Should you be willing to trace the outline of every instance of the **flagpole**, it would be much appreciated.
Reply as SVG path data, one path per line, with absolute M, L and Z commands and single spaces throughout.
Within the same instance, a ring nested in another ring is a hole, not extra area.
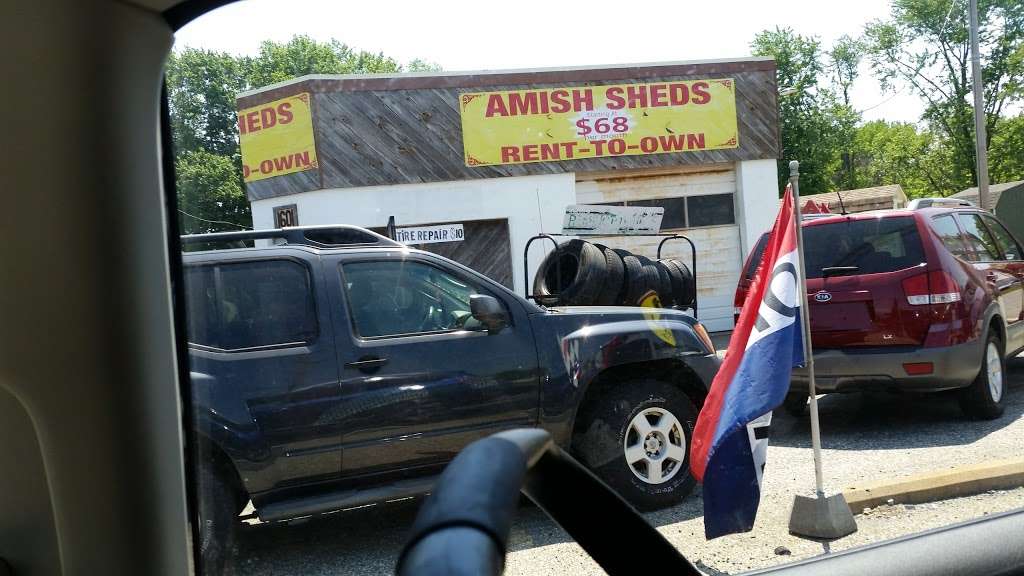
M 794 160 L 789 163 L 795 220 L 798 262 L 800 273 L 799 289 L 801 326 L 805 365 L 808 377 L 812 448 L 815 473 L 815 499 L 810 499 L 799 494 L 795 497 L 788 530 L 794 534 L 818 538 L 835 539 L 857 531 L 854 518 L 842 494 L 826 497 L 823 482 L 820 432 L 815 380 L 813 351 L 811 339 L 809 305 L 806 284 L 806 275 L 799 195 L 799 162 Z
M 799 283 L 799 293 L 801 300 L 801 324 L 804 359 L 809 382 L 809 396 L 812 444 L 816 486 L 816 495 L 820 498 L 824 497 L 824 492 L 821 459 L 821 446 L 814 366 L 810 327 L 808 296 L 806 286 L 806 270 L 803 245 L 802 220 L 799 189 L 799 162 L 795 160 L 789 163 L 795 220 L 797 224 L 797 250 L 800 269 L 800 278 L 805 280 Z

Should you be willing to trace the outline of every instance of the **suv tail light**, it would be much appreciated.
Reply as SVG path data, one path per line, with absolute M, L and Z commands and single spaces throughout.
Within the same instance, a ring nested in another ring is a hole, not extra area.
M 962 299 L 959 285 L 947 272 L 939 270 L 917 275 L 902 280 L 902 286 L 908 302 L 912 305 L 945 304 L 956 302 Z

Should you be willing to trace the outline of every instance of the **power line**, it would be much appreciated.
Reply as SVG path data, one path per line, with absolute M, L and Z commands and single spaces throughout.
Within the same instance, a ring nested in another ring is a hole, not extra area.
M 242 229 L 243 230 L 251 230 L 251 228 L 235 223 L 231 222 L 216 220 L 211 220 L 199 217 L 184 211 L 185 210 L 178 209 L 178 212 L 184 215 L 192 218 L 196 220 L 208 223 L 215 224 L 224 224 Z
M 897 91 L 887 98 L 871 106 L 858 111 L 859 113 L 863 113 L 869 111 L 878 107 L 890 101 L 898 96 L 906 90 L 906 86 Z

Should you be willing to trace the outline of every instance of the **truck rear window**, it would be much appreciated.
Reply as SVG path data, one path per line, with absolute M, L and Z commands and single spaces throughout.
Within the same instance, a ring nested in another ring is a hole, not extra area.
M 905 269 L 926 262 L 915 219 L 908 216 L 850 220 L 805 226 L 803 230 L 807 278 L 820 278 L 827 275 L 852 275 L 882 273 Z
M 185 271 L 188 341 L 193 344 L 224 350 L 233 350 L 310 342 L 317 334 L 317 325 L 308 272 L 304 265 L 288 260 L 263 260 L 213 265 L 195 265 L 187 267 Z

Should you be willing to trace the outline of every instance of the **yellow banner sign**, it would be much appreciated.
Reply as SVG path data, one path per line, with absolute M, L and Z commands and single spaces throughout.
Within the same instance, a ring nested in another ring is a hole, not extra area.
M 468 166 L 524 163 L 615 156 L 652 154 L 736 148 L 738 143 L 734 79 L 710 79 L 703 80 L 557 88 L 461 94 L 460 101 L 465 160 Z
M 242 110 L 238 114 L 238 120 L 244 182 L 251 182 L 267 178 L 317 168 L 317 163 L 309 93 L 303 93 Z

